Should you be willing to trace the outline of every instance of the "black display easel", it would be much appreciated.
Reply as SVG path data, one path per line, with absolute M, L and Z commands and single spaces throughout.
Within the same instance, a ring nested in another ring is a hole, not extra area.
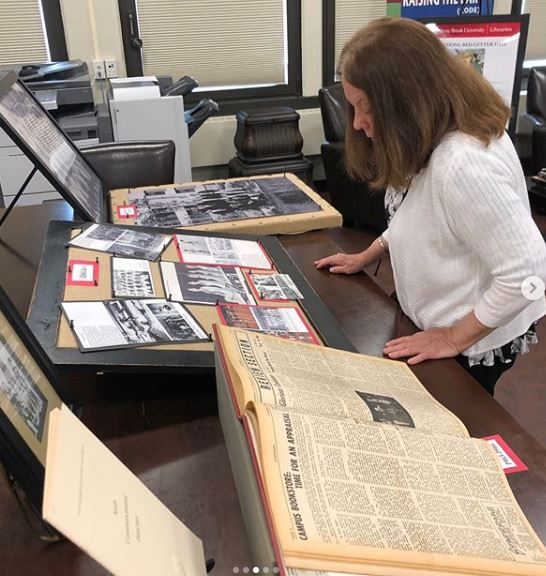
M 34 164 L 33 168 L 8 207 L 5 212 L 0 219 L 0 228 L 14 207 L 17 201 L 24 191 L 38 170 Z

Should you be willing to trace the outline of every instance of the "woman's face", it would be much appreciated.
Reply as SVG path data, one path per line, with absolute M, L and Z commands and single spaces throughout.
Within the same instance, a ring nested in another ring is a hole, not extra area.
M 357 131 L 363 131 L 369 139 L 373 139 L 374 133 L 373 120 L 373 116 L 367 96 L 365 92 L 342 79 L 342 84 L 346 99 L 353 108 L 354 110 L 354 115 L 353 128 Z

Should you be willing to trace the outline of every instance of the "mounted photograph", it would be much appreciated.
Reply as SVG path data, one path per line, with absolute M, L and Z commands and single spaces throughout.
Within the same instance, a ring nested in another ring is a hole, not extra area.
M 260 242 L 247 240 L 239 240 L 220 237 L 203 236 L 176 234 L 175 238 L 177 246 L 180 262 L 188 264 L 211 264 L 271 270 L 272 264 Z
M 87 351 L 123 348 L 146 345 L 208 341 L 209 336 L 189 311 L 180 304 L 160 299 L 156 300 L 117 300 L 98 302 L 63 302 L 61 306 L 76 337 L 82 352 Z
M 114 298 L 152 298 L 156 297 L 149 261 L 145 260 L 113 257 L 112 260 L 112 290 Z
M 243 304 L 256 304 L 245 281 L 241 268 L 226 266 L 215 266 L 191 265 L 169 262 L 160 262 L 161 274 L 168 299 L 183 302 L 214 305 L 219 302 L 225 302 Z
M 112 225 L 102 225 L 92 224 L 69 242 L 70 245 L 86 249 L 109 253 L 121 256 L 140 258 L 153 261 L 157 260 L 170 241 L 170 236 L 165 234 L 150 234 Z
M 226 221 L 315 212 L 320 212 L 322 208 L 289 179 L 283 176 L 278 177 L 234 180 L 188 184 L 183 186 L 178 186 L 147 190 L 131 191 L 131 203 L 135 205 L 137 214 L 135 224 L 143 226 L 188 226 Z

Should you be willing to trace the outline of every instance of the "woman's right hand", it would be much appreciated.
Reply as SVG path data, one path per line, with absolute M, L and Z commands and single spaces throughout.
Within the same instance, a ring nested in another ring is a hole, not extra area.
M 337 253 L 314 262 L 316 269 L 329 268 L 329 272 L 334 273 L 353 274 L 362 271 L 365 265 L 363 253 L 353 254 Z

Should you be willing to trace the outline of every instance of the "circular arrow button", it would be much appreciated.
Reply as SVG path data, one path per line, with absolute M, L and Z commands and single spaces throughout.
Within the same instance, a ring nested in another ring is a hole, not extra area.
M 527 299 L 532 301 L 537 300 L 543 296 L 545 291 L 545 283 L 540 277 L 536 276 L 529 276 L 522 281 L 520 289 L 523 295 Z

